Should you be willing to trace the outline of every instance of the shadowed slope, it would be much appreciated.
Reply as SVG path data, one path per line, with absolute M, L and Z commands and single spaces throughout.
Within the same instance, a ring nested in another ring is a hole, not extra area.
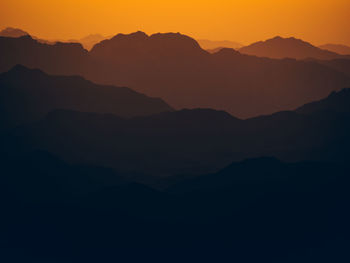
M 315 102 L 310 103 L 303 106 L 297 109 L 296 112 L 304 114 L 311 114 L 319 112 L 323 112 L 327 111 L 345 113 L 350 113 L 350 89 L 348 88 L 338 92 L 333 92 L 326 98 L 322 100 Z
M 58 110 L 51 113 L 43 120 L 28 126 L 17 129 L 12 133 L 14 140 L 23 143 L 25 147 L 44 150 L 55 154 L 67 161 L 105 166 L 130 172 L 144 172 L 157 175 L 192 174 L 213 172 L 227 165 L 234 160 L 238 161 L 247 158 L 265 156 L 274 156 L 286 161 L 316 160 L 321 161 L 345 161 L 349 160 L 350 138 L 350 116 L 348 110 L 348 100 L 347 91 L 343 91 L 338 94 L 331 95 L 332 103 L 318 102 L 323 105 L 322 110 L 308 111 L 301 110 L 286 112 L 280 112 L 270 115 L 244 120 L 237 119 L 224 112 L 206 109 L 186 110 L 175 112 L 166 112 L 150 116 L 124 119 L 111 115 L 106 115 Z M 303 108 L 315 107 L 311 104 Z M 338 107 L 335 112 L 334 106 Z
M 125 117 L 148 115 L 172 110 L 165 102 L 160 99 L 150 98 L 125 87 L 104 86 L 95 84 L 80 77 L 74 76 L 70 77 L 56 76 L 51 76 L 39 70 L 32 70 L 18 64 L 8 72 L 0 74 L 0 101 L 1 115 L 14 125 L 34 121 L 43 118 L 46 114 L 55 109 L 64 109 L 88 112 L 107 113 Z
M 78 43 L 62 43 L 58 42 L 54 44 L 41 43 L 28 35 L 17 38 L 12 38 L 0 37 L 0 57 L 2 58 L 0 61 L 0 72 L 6 72 L 16 65 L 20 64 L 30 68 L 39 68 L 50 74 L 77 75 L 83 75 L 89 65 L 88 52 Z

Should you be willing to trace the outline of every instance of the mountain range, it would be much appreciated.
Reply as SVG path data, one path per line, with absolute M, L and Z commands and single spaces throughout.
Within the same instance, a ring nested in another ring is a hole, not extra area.
M 0 262 L 248 262 L 290 263 L 295 262 L 349 262 L 350 232 L 348 207 L 350 200 L 350 58 L 314 47 L 297 39 L 280 39 L 261 44 L 265 47 L 253 56 L 230 48 L 221 48 L 211 53 L 203 49 L 197 41 L 179 33 L 154 34 L 150 36 L 142 32 L 118 35 L 104 39 L 88 50 L 81 43 L 45 42 L 13 28 L 0 38 Z M 276 41 L 281 48 L 275 53 L 266 52 Z M 98 41 L 100 36 L 87 37 L 90 42 Z M 278 55 L 282 58 L 268 58 L 266 54 Z
M 214 54 L 210 54 L 201 48 L 194 39 L 180 34 L 157 34 L 149 36 L 142 32 L 127 35 L 119 34 L 94 46 L 90 52 L 86 51 L 79 43 L 58 43 L 51 45 L 40 43 L 29 36 L 14 38 L 0 37 L 0 54 L 3 58 L 0 62 L 0 72 L 6 72 L 18 63 L 30 68 L 39 68 L 50 74 L 67 75 L 79 75 L 96 83 L 128 87 L 152 97 L 160 97 L 176 109 L 189 108 L 210 108 L 226 111 L 241 118 L 251 117 L 283 110 L 290 110 L 302 104 L 320 99 L 335 90 L 339 90 L 350 85 L 350 79 L 346 59 L 322 61 L 318 60 L 300 61 L 289 59 L 271 59 L 245 55 L 231 49 L 223 49 Z
M 129 253 L 135 249 L 160 256 L 162 260 L 171 253 L 175 263 L 185 252 L 187 258 L 208 260 L 233 258 L 242 262 L 255 262 L 259 260 L 278 262 L 326 262 L 335 259 L 340 262 L 347 257 L 347 237 L 350 232 L 348 223 L 350 216 L 346 209 L 349 200 L 349 164 L 340 162 L 304 162 L 286 163 L 272 157 L 255 158 L 239 162 L 232 162 L 223 169 L 213 173 L 192 177 L 183 176 L 160 191 L 146 185 L 133 182 L 131 178 L 107 168 L 91 165 L 78 165 L 65 162 L 53 155 L 40 151 L 23 152 L 12 143 L 11 154 L 4 147 L 0 147 L 0 163 L 2 170 L 0 181 L 0 202 L 3 213 L 0 226 L 1 258 L 14 261 L 36 262 L 46 260 L 60 262 L 95 262 L 99 260 L 107 262 L 114 258 L 138 261 L 145 258 L 145 254 Z M 260 253 L 248 253 L 252 249 Z M 66 147 L 71 142 L 65 141 Z
M 107 113 L 125 117 L 130 117 L 155 114 L 165 111 L 170 111 L 173 109 L 160 99 L 150 98 L 127 88 L 110 86 L 97 85 L 78 76 L 50 76 L 39 70 L 32 70 L 18 64 L 8 72 L 0 74 L 0 106 L 3 126 L 10 125 L 10 127 L 30 122 L 37 121 L 45 117 L 51 110 L 60 109 L 73 110 L 85 112 Z
M 6 133 L 11 136 L 5 140 L 5 144 L 19 143 L 23 149 L 45 151 L 53 154 L 69 162 L 111 167 L 118 171 L 145 173 L 156 175 L 196 174 L 216 171 L 232 162 L 259 156 L 274 156 L 286 161 L 301 161 L 305 160 L 326 161 L 348 161 L 349 137 L 349 108 L 350 94 L 348 89 L 332 93 L 325 99 L 305 105 L 293 111 L 286 111 L 244 120 L 234 117 L 226 112 L 209 109 L 199 109 L 175 111 L 162 101 L 151 99 L 125 88 L 99 86 L 78 77 L 65 77 L 49 76 L 38 70 L 31 70 L 18 66 L 9 72 L 1 75 L 1 95 L 2 118 L 10 124 Z M 14 124 L 22 125 L 13 130 Z M 26 86 L 29 81 L 32 85 Z
M 0 36 L 7 37 L 17 38 L 25 36 L 30 36 L 34 39 L 41 43 L 50 44 L 52 45 L 58 42 L 71 43 L 80 43 L 86 50 L 90 50 L 94 45 L 102 41 L 103 40 L 109 38 L 103 36 L 99 34 L 91 34 L 82 38 L 78 39 L 59 40 L 59 39 L 54 40 L 50 40 L 38 38 L 21 29 L 9 27 L 8 27 L 0 31 Z

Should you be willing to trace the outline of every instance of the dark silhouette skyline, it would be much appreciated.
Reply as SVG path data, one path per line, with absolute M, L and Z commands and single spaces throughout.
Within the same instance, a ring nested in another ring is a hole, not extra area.
M 178 33 L 160 33 L 148 35 L 141 31 L 109 37 L 91 35 L 74 43 L 37 39 L 18 29 L 9 29 L 0 36 L 0 118 L 0 262 L 219 262 L 306 262 L 349 262 L 350 231 L 348 205 L 350 201 L 350 57 L 334 53 L 294 38 L 275 38 L 237 50 L 225 47 L 207 51 L 194 38 Z

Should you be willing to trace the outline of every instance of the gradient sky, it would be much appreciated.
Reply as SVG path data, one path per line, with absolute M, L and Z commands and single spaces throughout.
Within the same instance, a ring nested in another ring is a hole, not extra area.
M 180 32 L 196 38 L 205 38 L 215 40 L 229 40 L 241 42 L 245 44 L 279 35 L 284 36 L 294 36 L 308 41 L 314 44 L 322 44 L 330 42 L 350 45 L 350 0 L 229 0 L 206 1 L 202 0 L 186 0 L 166 1 L 150 0 L 146 1 L 136 0 L 119 1 L 115 0 L 0 0 L 0 29 L 9 26 L 21 28 L 38 37 L 49 39 L 60 39 L 79 38 L 92 33 L 100 33 L 104 35 L 113 35 L 120 32 L 127 33 L 141 30 L 147 33 L 164 32 Z

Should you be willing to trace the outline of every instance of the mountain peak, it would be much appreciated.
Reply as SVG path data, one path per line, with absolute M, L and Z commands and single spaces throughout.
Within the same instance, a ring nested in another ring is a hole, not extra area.
M 196 40 L 186 35 L 180 34 L 182 33 L 176 32 L 178 33 L 157 33 L 150 36 L 150 41 L 152 41 L 155 43 L 157 43 L 162 46 L 165 45 L 172 48 L 173 49 L 179 49 L 183 50 L 187 49 L 200 50 L 202 49 Z
M 222 48 L 217 52 L 216 53 L 216 54 L 227 55 L 241 55 L 239 54 L 241 53 L 236 50 L 232 48 Z
M 280 40 L 284 39 L 280 36 L 276 36 L 270 39 L 271 40 Z M 268 40 L 267 39 L 267 41 L 268 41 Z
M 17 28 L 8 27 L 1 31 L 0 32 L 0 36 L 7 37 L 12 37 L 16 38 L 28 35 L 30 34 L 22 30 Z
M 15 65 L 11 70 L 10 68 L 9 72 L 21 72 L 30 71 L 32 70 L 20 64 Z
M 120 33 L 113 37 L 111 40 L 145 40 L 149 38 L 149 36 L 145 33 L 141 31 L 137 31 L 129 34 L 124 34 Z
M 27 67 L 20 64 L 18 64 L 16 65 L 8 71 L 4 73 L 0 74 L 3 75 L 12 75 L 17 77 L 30 74 L 31 75 L 35 74 L 46 75 L 42 70 L 38 69 L 32 69 Z
M 304 40 L 293 37 L 289 37 L 285 38 L 280 36 L 277 36 L 270 39 L 268 39 L 264 41 L 260 41 L 252 44 L 252 45 L 257 44 L 261 44 L 259 45 L 266 44 L 276 43 L 279 44 L 284 44 L 306 46 L 317 48 L 305 41 Z
M 336 53 L 320 49 L 305 41 L 294 37 L 284 38 L 280 36 L 276 36 L 276 37 L 262 41 L 256 42 L 248 46 L 244 47 L 239 50 L 240 52 L 248 55 L 252 55 L 262 57 L 266 57 L 278 59 L 286 58 L 303 59 L 311 58 L 318 59 L 333 59 L 341 57 Z
M 119 34 L 108 40 L 105 40 L 95 45 L 91 51 L 94 56 L 110 60 L 115 61 L 115 58 L 122 59 L 120 58 L 128 54 L 133 56 L 133 61 L 145 59 L 150 57 L 153 59 L 158 56 L 160 57 L 171 56 L 177 56 L 183 54 L 190 56 L 207 53 L 206 51 L 202 50 L 197 42 L 192 38 L 179 33 L 157 33 L 150 36 L 143 32 L 139 31 L 126 35 L 124 34 Z

